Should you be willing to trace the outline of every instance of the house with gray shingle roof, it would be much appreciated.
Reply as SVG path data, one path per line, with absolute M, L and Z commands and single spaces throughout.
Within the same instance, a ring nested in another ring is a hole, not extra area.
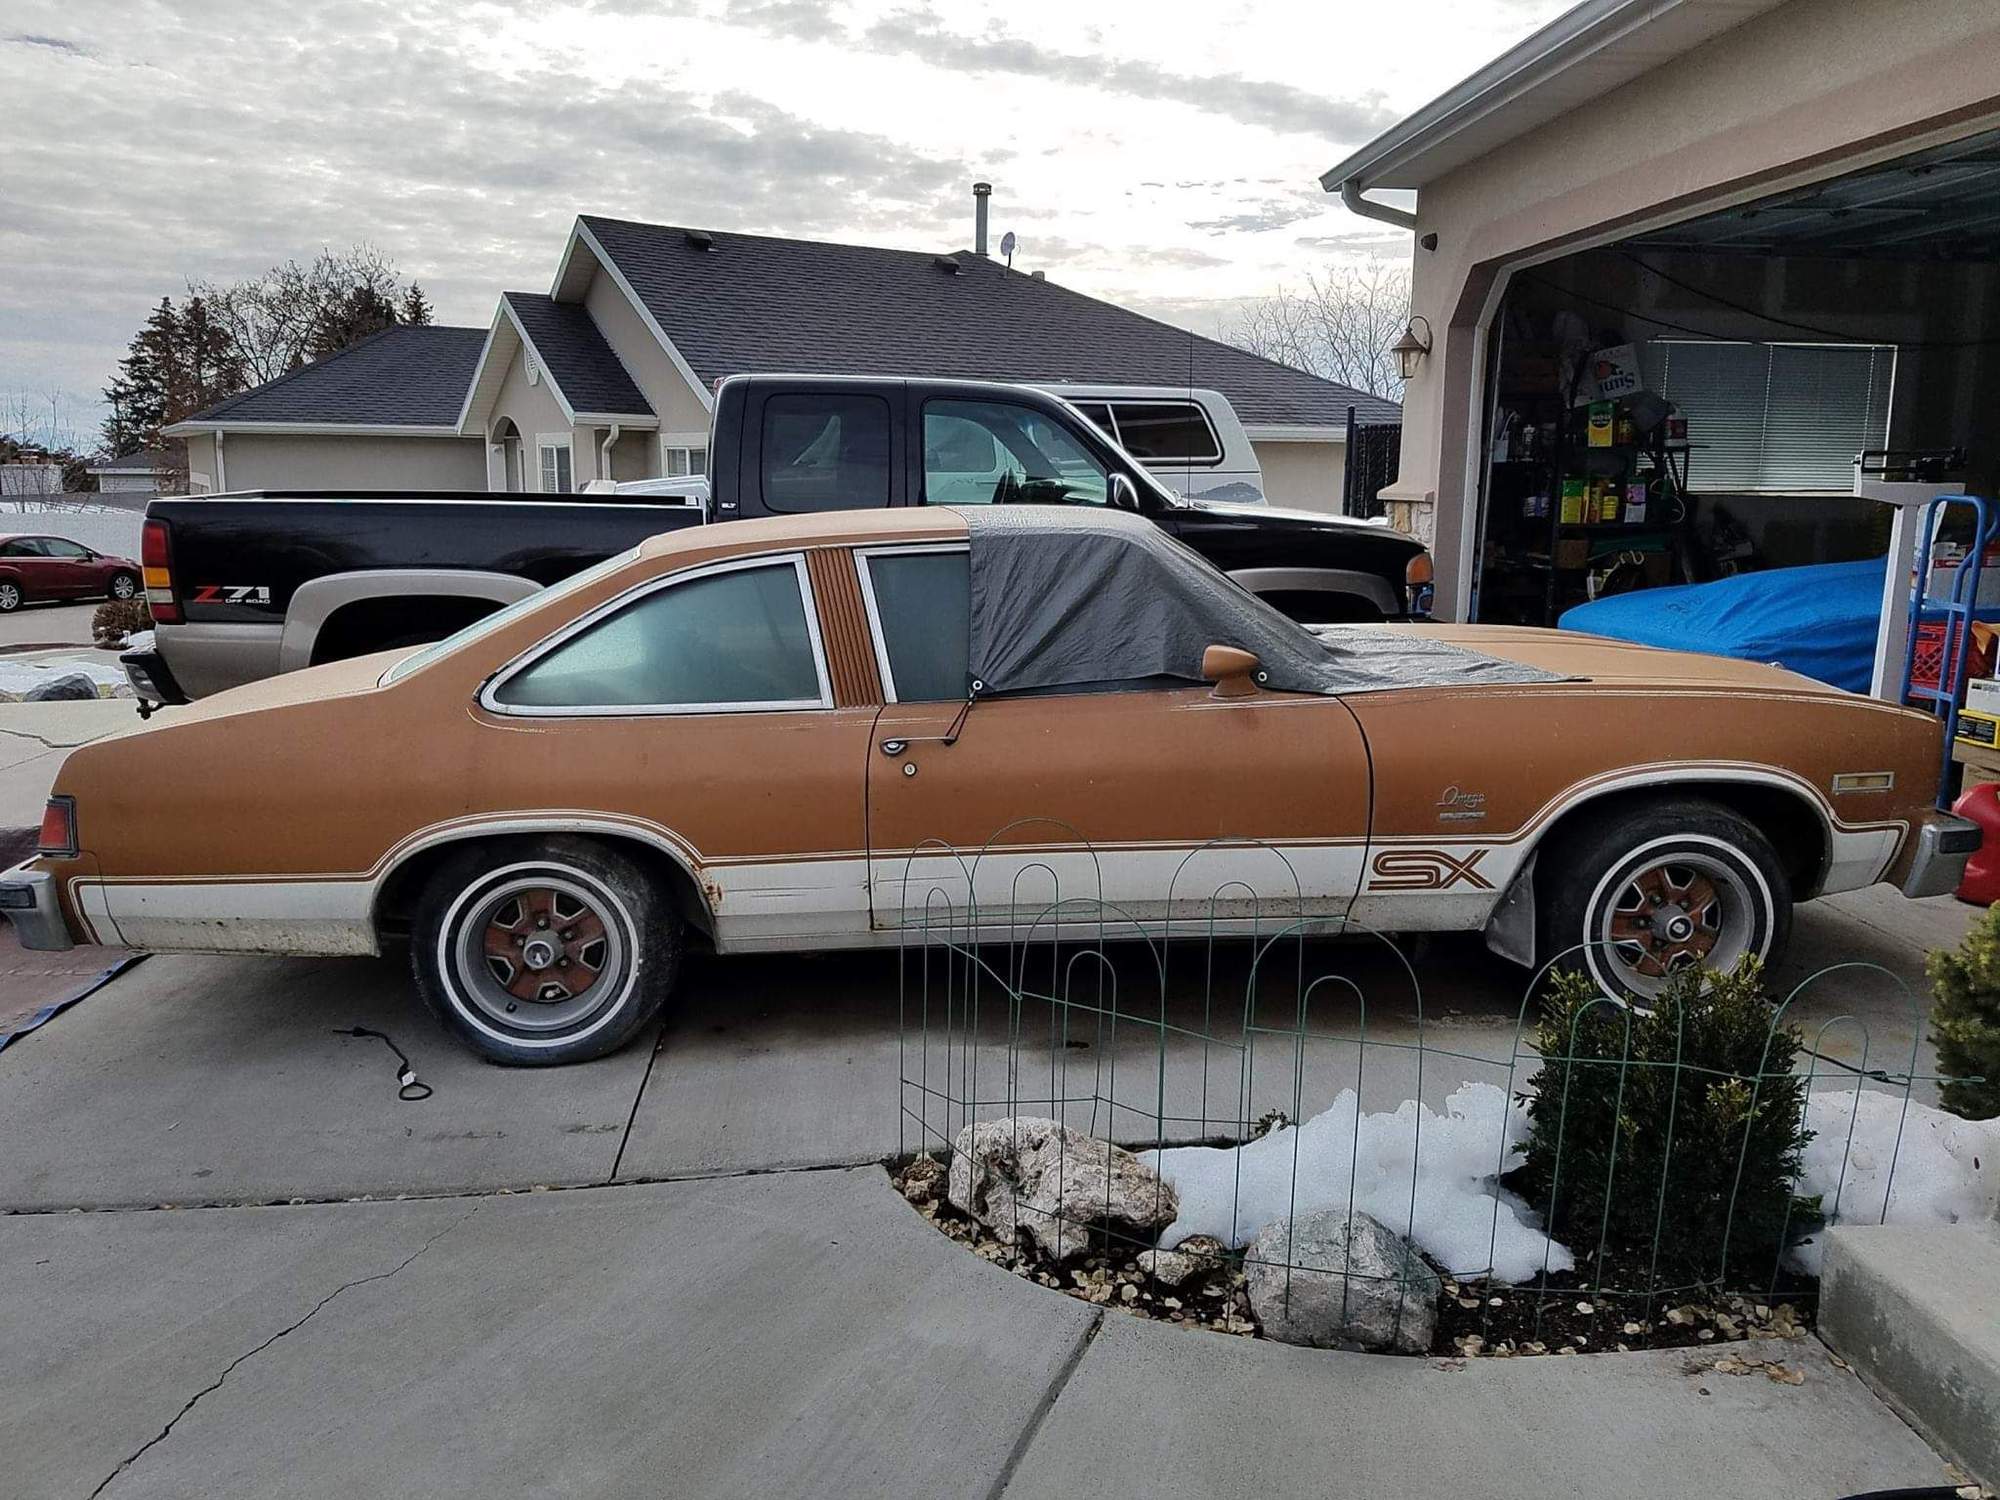
M 1337 510 L 1349 409 L 1363 424 L 1397 420 L 1395 404 L 1098 300 L 969 251 L 946 255 L 587 217 L 576 219 L 548 293 L 504 292 L 488 329 L 392 328 L 349 350 L 222 403 L 171 430 L 189 439 L 191 482 L 231 488 L 335 486 L 569 490 L 593 478 L 634 479 L 703 471 L 714 386 L 728 375 L 753 372 L 842 373 L 997 379 L 1031 384 L 1215 389 L 1230 399 L 1257 453 L 1273 502 Z

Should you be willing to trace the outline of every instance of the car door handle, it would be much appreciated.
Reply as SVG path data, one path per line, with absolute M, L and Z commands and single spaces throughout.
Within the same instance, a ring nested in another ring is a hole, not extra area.
M 908 742 L 904 739 L 893 738 L 881 742 L 880 749 L 887 756 L 894 757 L 902 755 L 908 747 Z

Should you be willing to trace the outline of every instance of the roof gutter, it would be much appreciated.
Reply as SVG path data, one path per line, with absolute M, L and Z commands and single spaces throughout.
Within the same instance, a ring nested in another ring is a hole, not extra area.
M 1338 189 L 1342 202 L 1357 215 L 1414 231 L 1418 222 L 1416 213 L 1362 197 L 1362 185 L 1359 179 L 1350 178 L 1340 181 Z

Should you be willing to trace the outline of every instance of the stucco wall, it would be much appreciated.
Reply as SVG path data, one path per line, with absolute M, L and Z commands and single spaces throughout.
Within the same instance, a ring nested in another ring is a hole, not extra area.
M 188 485 L 191 490 L 214 489 L 219 487 L 213 436 L 209 435 L 195 435 L 185 438 L 188 472 Z
M 583 302 L 598 328 L 660 418 L 660 431 L 679 433 L 706 432 L 709 426 L 709 409 L 671 360 L 650 328 L 610 275 L 599 269 L 593 277 Z
M 1415 252 L 1413 305 L 1433 326 L 1434 348 L 1405 392 L 1400 478 L 1387 494 L 1400 502 L 1435 502 L 1440 606 L 1454 611 L 1476 543 L 1465 521 L 1482 416 L 1474 399 L 1484 355 L 1483 324 L 1506 263 L 1550 257 L 1927 145 L 1944 134 L 1967 133 L 2000 116 L 2000 7 L 1991 0 L 1794 0 L 1421 188 L 1417 234 L 1437 233 L 1437 250 Z
M 492 424 L 497 429 L 503 421 L 511 419 L 521 436 L 525 488 L 539 487 L 538 436 L 568 434 L 572 439 L 573 482 L 579 486 L 595 473 L 592 440 L 588 432 L 575 432 L 544 377 L 531 386 L 525 377 L 524 349 L 518 348 L 507 366 L 495 403 Z M 485 484 L 483 465 L 481 487 Z
M 230 432 L 224 439 L 227 487 L 236 490 L 255 488 L 286 489 L 345 488 L 440 490 L 480 490 L 486 487 L 482 444 L 475 439 L 348 436 L 270 436 Z M 194 451 L 205 439 L 190 439 L 190 470 L 210 469 Z
M 1263 475 L 1263 486 L 1267 501 L 1273 505 L 1338 514 L 1342 507 L 1345 443 L 1253 440 L 1251 446 Z

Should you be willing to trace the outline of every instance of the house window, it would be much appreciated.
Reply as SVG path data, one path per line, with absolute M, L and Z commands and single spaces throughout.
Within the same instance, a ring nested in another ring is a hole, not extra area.
M 1696 340 L 1656 340 L 1645 344 L 1642 359 L 1645 385 L 1673 402 L 1687 417 L 1691 445 L 1689 487 L 1700 492 L 1851 492 L 1856 454 L 1886 445 L 1897 350 L 1894 345 L 1762 344 Z
M 544 493 L 569 493 L 573 491 L 573 459 L 571 441 L 567 438 L 554 438 L 543 436 L 538 438 L 539 478 L 539 490 Z
M 706 447 L 702 445 L 677 444 L 667 440 L 662 447 L 662 472 L 665 477 L 681 477 L 708 474 L 708 456 Z

